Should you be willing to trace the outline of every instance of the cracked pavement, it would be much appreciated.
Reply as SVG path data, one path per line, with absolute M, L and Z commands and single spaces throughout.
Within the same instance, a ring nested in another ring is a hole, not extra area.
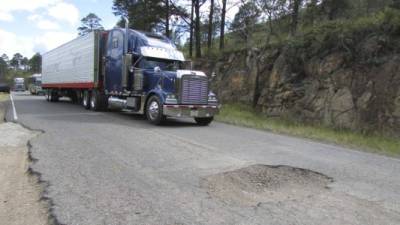
M 216 122 L 207 127 L 200 127 L 189 120 L 170 121 L 167 125 L 160 127 L 153 126 L 141 117 L 124 112 L 91 112 L 65 101 L 54 103 L 46 102 L 42 96 L 31 96 L 19 93 L 14 95 L 15 106 L 18 114 L 18 122 L 30 128 L 44 130 L 43 134 L 31 140 L 31 154 L 37 161 L 31 166 L 49 185 L 44 193 L 53 203 L 53 214 L 61 224 L 244 224 L 262 224 L 281 225 L 298 224 L 400 224 L 400 160 L 302 139 L 245 128 L 237 127 Z M 309 195 L 287 199 L 277 198 L 261 198 L 257 205 L 235 204 L 220 197 L 214 197 L 202 183 L 205 179 L 221 173 L 247 167 L 255 164 L 270 165 L 284 165 L 311 170 L 325 175 L 333 179 L 326 190 Z

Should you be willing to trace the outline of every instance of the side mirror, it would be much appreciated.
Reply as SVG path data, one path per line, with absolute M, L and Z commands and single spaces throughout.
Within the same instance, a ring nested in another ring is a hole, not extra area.
M 158 73 L 161 72 L 161 68 L 159 66 L 155 66 L 157 67 L 154 67 L 154 72 Z
M 215 77 L 217 76 L 215 72 L 213 72 L 212 71 L 211 76 L 210 75 L 208 80 L 209 80 L 210 83 L 213 79 L 214 80 Z
M 132 54 L 134 58 L 139 58 L 141 55 L 137 52 L 133 52 L 130 54 Z

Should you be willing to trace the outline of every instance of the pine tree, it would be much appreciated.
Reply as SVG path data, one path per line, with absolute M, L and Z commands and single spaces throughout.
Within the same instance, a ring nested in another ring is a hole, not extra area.
M 14 67 L 14 70 L 16 70 L 20 69 L 22 58 L 23 60 L 23 56 L 19 53 L 16 53 L 10 61 L 10 65 Z
M 30 71 L 33 73 L 41 73 L 41 68 L 42 58 L 40 54 L 41 53 L 35 53 L 37 54 L 33 55 L 31 59 L 29 59 L 29 63 L 28 63 L 30 67 Z
M 235 16 L 233 21 L 231 25 L 231 29 L 236 32 L 237 32 L 240 37 L 248 44 L 256 23 L 260 15 L 260 12 L 257 6 L 252 2 L 248 2 L 246 3 L 240 7 L 238 12 Z
M 78 28 L 79 34 L 81 36 L 83 36 L 92 31 L 97 30 L 104 30 L 104 27 L 100 24 L 101 20 L 97 15 L 93 13 L 89 13 L 87 16 L 81 19 L 82 25 L 82 26 Z
M 166 16 L 165 4 L 165 0 L 139 0 L 134 4 L 130 4 L 129 1 L 123 0 L 114 0 L 112 8 L 114 15 L 124 17 L 128 16 L 129 20 L 129 27 L 134 29 L 146 31 L 150 31 L 157 28 L 163 21 Z M 122 26 L 124 22 L 120 21 L 118 25 Z

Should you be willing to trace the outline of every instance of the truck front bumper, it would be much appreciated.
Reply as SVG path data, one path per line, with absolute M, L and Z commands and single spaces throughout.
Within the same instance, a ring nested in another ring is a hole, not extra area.
M 163 108 L 163 113 L 165 116 L 174 117 L 201 117 L 199 118 L 212 117 L 219 113 L 219 108 L 221 108 L 217 105 L 164 105 Z

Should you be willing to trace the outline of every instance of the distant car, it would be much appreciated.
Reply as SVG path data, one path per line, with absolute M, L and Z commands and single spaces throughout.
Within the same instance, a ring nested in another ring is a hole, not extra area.
M 0 92 L 10 93 L 10 86 L 9 85 L 4 83 L 0 83 Z

